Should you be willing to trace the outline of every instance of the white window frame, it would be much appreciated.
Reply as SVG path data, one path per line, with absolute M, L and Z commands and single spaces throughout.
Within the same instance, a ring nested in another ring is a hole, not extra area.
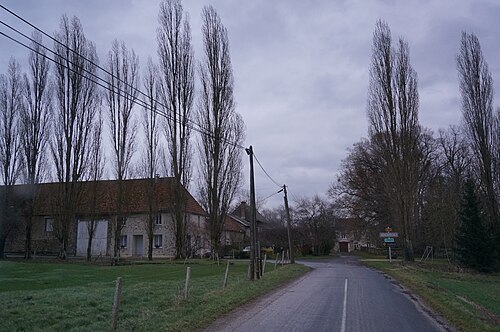
M 128 242 L 128 237 L 125 233 L 125 235 L 120 235 L 120 248 L 125 249 L 123 248 L 127 248 Z
M 163 222 L 161 213 L 157 213 L 159 214 L 156 214 L 155 219 L 155 225 L 163 225 Z
M 153 247 L 157 249 L 159 249 L 163 248 L 163 235 L 161 234 L 154 234 L 153 237 Z
M 54 224 L 54 219 L 52 218 L 45 218 L 45 231 L 48 232 L 53 232 Z

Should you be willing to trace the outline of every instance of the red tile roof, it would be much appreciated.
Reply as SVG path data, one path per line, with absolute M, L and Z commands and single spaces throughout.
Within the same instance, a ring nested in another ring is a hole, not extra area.
M 117 208 L 118 181 L 114 180 L 103 180 L 95 182 L 80 182 L 81 188 L 81 197 L 75 212 L 78 214 L 87 214 L 91 212 L 92 202 L 92 190 L 97 183 L 96 198 L 97 196 L 95 213 L 102 215 L 111 215 L 116 214 Z M 122 181 L 124 197 L 123 213 L 128 214 L 148 213 L 148 191 L 149 179 L 131 179 Z M 35 215 L 50 215 L 54 214 L 54 207 L 57 206 L 57 202 L 62 183 L 45 183 L 36 185 L 39 193 L 36 203 Z M 154 193 L 158 211 L 167 212 L 171 211 L 171 204 L 175 186 L 174 178 L 156 178 Z M 201 206 L 186 189 L 182 187 L 187 197 L 187 203 L 186 212 L 193 214 L 206 216 L 207 214 Z M 27 192 L 28 185 L 15 185 L 15 191 L 19 193 Z

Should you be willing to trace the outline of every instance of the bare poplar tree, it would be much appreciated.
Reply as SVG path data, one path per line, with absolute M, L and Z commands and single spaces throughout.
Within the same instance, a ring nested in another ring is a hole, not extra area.
M 16 223 L 13 206 L 13 188 L 18 178 L 20 170 L 20 145 L 19 116 L 22 106 L 22 87 L 21 70 L 19 65 L 15 59 L 11 58 L 8 67 L 8 71 L 6 75 L 0 75 L 0 156 L 1 178 L 3 186 L 0 193 L 1 197 L 0 206 L 0 259 L 4 257 L 4 250 L 7 237 L 14 227 Z
M 387 166 L 387 173 L 384 179 L 386 188 L 390 198 L 394 222 L 400 221 L 406 260 L 414 260 L 412 237 L 414 237 L 417 210 L 417 198 L 420 173 L 420 137 L 421 131 L 418 119 L 418 107 L 417 74 L 411 66 L 409 59 L 409 50 L 407 42 L 400 38 L 397 51 L 392 46 L 390 29 L 384 21 L 378 21 L 376 27 L 373 39 L 373 52 L 370 70 L 370 81 L 368 103 L 369 132 L 372 140 L 379 150 Z
M 201 126 L 203 132 L 200 136 L 199 146 L 200 160 L 200 180 L 199 187 L 202 203 L 209 215 L 209 228 L 213 256 L 219 251 L 221 234 L 223 229 L 224 219 L 240 184 L 241 180 L 242 163 L 240 146 L 244 138 L 244 124 L 240 115 L 236 112 L 233 97 L 233 76 L 229 50 L 229 43 L 227 32 L 214 8 L 210 6 L 204 8 L 202 16 L 203 20 L 202 30 L 204 45 L 204 59 L 200 66 L 200 73 L 201 89 L 197 117 L 198 122 Z
M 55 215 L 54 232 L 61 245 L 59 257 L 66 258 L 70 223 L 75 219 L 75 210 L 79 200 L 80 190 L 79 182 L 83 180 L 87 171 L 91 151 L 90 146 L 90 141 L 95 115 L 100 105 L 100 97 L 96 83 L 88 79 L 97 69 L 90 61 L 97 64 L 98 60 L 94 44 L 86 39 L 82 26 L 78 18 L 74 16 L 71 20 L 66 16 L 62 16 L 59 31 L 55 33 L 55 39 L 59 42 L 54 44 L 54 49 L 56 53 L 54 70 L 55 90 L 56 102 L 53 121 L 53 134 L 51 142 L 51 151 L 55 165 L 57 178 L 60 184 L 57 202 L 58 215 Z
M 115 260 L 119 258 L 119 241 L 124 221 L 123 208 L 124 195 L 123 186 L 123 181 L 128 177 L 130 162 L 134 152 L 137 127 L 136 123 L 133 117 L 132 110 L 137 97 L 138 91 L 137 87 L 138 81 L 138 58 L 133 50 L 129 52 L 124 43 L 115 40 L 108 54 L 107 70 L 112 74 L 107 76 L 108 86 L 108 90 L 106 99 L 109 113 L 109 122 L 111 137 L 111 142 L 113 146 L 114 168 L 116 178 L 118 182 L 118 192 L 116 204 L 117 212 L 116 218 L 113 220 L 114 248 L 113 253 Z
M 495 129 L 495 116 L 493 112 L 493 82 L 488 66 L 483 56 L 478 38 L 474 34 L 462 33 L 460 50 L 457 56 L 457 67 L 459 75 L 460 90 L 462 97 L 462 111 L 465 131 L 469 139 L 475 161 L 475 169 L 477 170 L 487 214 L 487 219 L 491 224 L 495 223 L 500 224 L 497 220 L 499 216 L 498 198 L 495 193 L 495 165 L 498 155 L 493 155 L 498 146 L 495 141 L 497 133 Z
M 191 32 L 187 14 L 184 13 L 180 0 L 165 0 L 160 7 L 158 37 L 158 50 L 162 73 L 161 94 L 166 116 L 165 135 L 167 139 L 169 172 L 175 179 L 175 184 L 172 208 L 174 215 L 174 226 L 176 242 L 176 257 L 179 258 L 185 255 L 186 238 L 187 234 L 185 213 L 187 199 L 184 188 L 188 188 L 190 183 L 192 170 L 192 154 L 190 142 L 191 130 L 190 125 L 194 94 L 194 69 L 193 50 L 191 44 Z
M 30 52 L 28 60 L 29 64 L 29 71 L 28 75 L 24 75 L 24 86 L 23 90 L 24 100 L 24 105 L 21 109 L 20 117 L 21 131 L 22 152 L 24 168 L 24 177 L 29 189 L 29 194 L 26 211 L 25 226 L 25 258 L 31 259 L 32 243 L 31 238 L 34 207 L 34 203 L 36 199 L 36 185 L 43 180 L 47 170 L 47 144 L 49 139 L 50 121 L 52 110 L 52 87 L 50 83 L 49 75 L 50 65 L 49 60 L 45 57 L 46 51 L 40 46 L 42 37 L 40 33 L 34 31 L 32 38 L 37 42 L 32 42 L 31 47 L 34 50 Z
M 160 147 L 159 144 L 159 120 L 158 115 L 159 109 L 158 100 L 160 92 L 160 78 L 158 75 L 158 67 L 152 61 L 150 57 L 148 60 L 146 74 L 143 80 L 147 98 L 144 98 L 145 109 L 143 115 L 143 127 L 145 134 L 145 139 L 146 149 L 143 156 L 143 173 L 148 179 L 147 197 L 148 203 L 148 216 L 146 220 L 146 227 L 148 238 L 148 259 L 152 261 L 153 247 L 153 242 L 155 219 L 157 212 L 157 204 L 155 194 L 156 176 L 158 172 L 159 154 Z
M 494 152 L 495 162 L 494 171 L 496 187 L 496 198 L 500 197 L 500 107 L 498 107 L 496 111 L 496 115 L 494 131 L 494 143 L 493 145 L 495 149 Z M 500 212 L 500 208 L 499 206 L 499 210 Z M 500 205 L 500 202 L 496 202 L 499 203 Z
M 99 182 L 102 178 L 104 170 L 105 161 L 102 143 L 103 125 L 103 121 L 101 109 L 96 112 L 96 119 L 93 125 L 91 137 L 91 144 L 90 149 L 91 153 L 90 157 L 89 166 L 88 178 L 91 182 L 89 188 L 90 192 L 87 193 L 90 195 L 90 219 L 87 224 L 88 239 L 87 246 L 87 261 L 91 262 L 92 252 L 92 244 L 96 229 L 98 220 L 97 221 L 98 213 L 97 207 L 99 198 L 98 196 L 100 183 Z

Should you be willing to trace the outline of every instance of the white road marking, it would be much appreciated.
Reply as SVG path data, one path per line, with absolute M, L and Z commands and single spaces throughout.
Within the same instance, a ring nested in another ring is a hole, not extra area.
M 347 292 L 348 284 L 348 280 L 346 277 L 345 282 L 344 291 L 343 310 L 342 317 L 341 332 L 345 332 L 346 331 L 346 327 L 347 301 Z

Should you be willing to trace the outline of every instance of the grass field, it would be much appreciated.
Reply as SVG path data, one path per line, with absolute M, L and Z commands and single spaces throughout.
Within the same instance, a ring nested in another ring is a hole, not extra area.
M 222 287 L 225 265 L 202 261 L 189 262 L 185 265 L 181 263 L 141 264 L 111 267 L 80 264 L 46 263 L 31 263 L 0 261 L 0 331 L 70 331 L 101 331 L 110 330 L 111 322 L 111 313 L 116 277 L 122 277 L 122 294 L 118 325 L 119 331 L 191 331 L 204 327 L 224 313 L 306 272 L 307 268 L 300 265 L 279 267 L 276 271 L 270 263 L 266 268 L 267 272 L 261 280 L 252 282 L 247 280 L 247 262 L 238 262 L 230 266 L 228 285 L 223 292 Z M 191 266 L 191 284 L 188 301 L 184 300 L 183 295 L 186 266 Z
M 500 331 L 500 274 L 487 275 L 468 272 L 455 272 L 456 268 L 445 260 L 435 260 L 431 262 L 422 262 L 409 263 L 380 261 L 370 260 L 370 256 L 364 256 L 364 264 L 382 271 L 394 278 L 421 297 L 428 305 L 461 331 Z

